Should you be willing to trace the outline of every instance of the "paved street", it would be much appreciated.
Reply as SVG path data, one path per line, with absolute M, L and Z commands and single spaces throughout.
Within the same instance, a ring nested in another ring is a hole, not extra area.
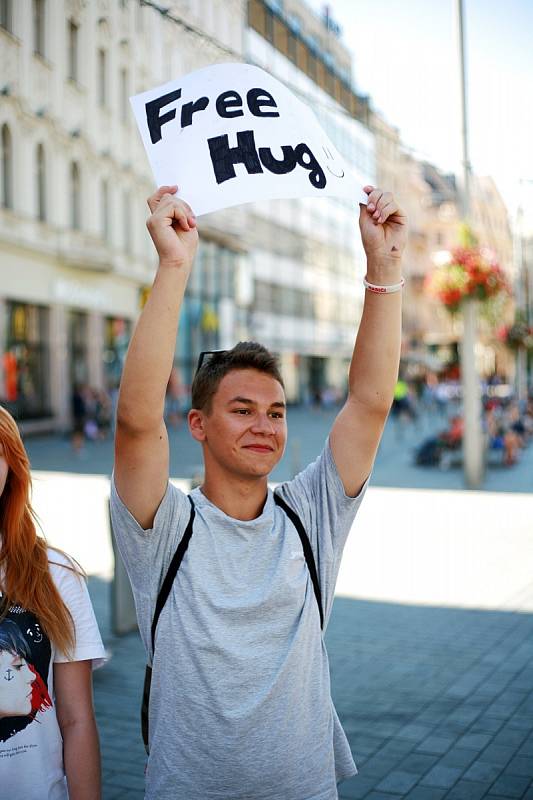
M 373 486 L 409 487 L 458 490 L 463 488 L 462 470 L 457 465 L 446 471 L 432 468 L 418 467 L 413 464 L 413 450 L 429 435 L 446 427 L 447 419 L 439 415 L 422 415 L 417 422 L 399 426 L 391 419 L 384 434 L 372 479 Z M 112 441 L 88 443 L 81 455 L 74 455 L 68 438 L 44 436 L 28 438 L 27 443 L 33 469 L 81 474 L 111 474 L 113 453 Z M 336 410 L 320 411 L 290 408 L 288 412 L 289 440 L 285 455 L 272 475 L 272 481 L 286 480 L 315 457 L 327 435 L 335 415 Z M 188 433 L 186 423 L 179 429 L 170 431 L 171 452 L 170 475 L 187 478 L 195 474 L 201 463 L 201 449 Z M 525 469 L 526 464 L 533 465 L 532 447 L 524 455 L 522 466 L 514 469 L 491 466 L 482 489 L 489 491 L 529 492 L 533 490 L 533 470 Z
M 481 492 L 463 492 L 460 469 L 444 471 L 412 466 L 412 447 L 441 424 L 432 417 L 416 430 L 395 431 L 392 422 L 387 429 L 371 486 L 346 547 L 333 614 L 327 633 L 334 699 L 351 743 L 360 774 L 340 788 L 341 799 L 464 800 L 518 798 L 533 800 L 533 500 L 533 445 L 524 453 L 520 464 L 513 468 L 491 467 Z M 76 554 L 90 573 L 90 588 L 111 661 L 95 675 L 95 697 L 102 742 L 105 800 L 142 798 L 144 753 L 140 737 L 138 712 L 145 658 L 136 632 L 119 638 L 110 629 L 110 578 L 113 566 L 105 506 L 111 462 L 111 443 L 90 445 L 84 458 L 73 461 L 68 442 L 60 439 L 27 440 L 36 475 L 35 502 L 49 539 Z M 317 454 L 331 423 L 332 413 L 295 411 L 290 413 L 291 445 L 274 478 L 282 480 Z M 201 459 L 183 430 L 172 433 L 172 475 L 188 478 Z

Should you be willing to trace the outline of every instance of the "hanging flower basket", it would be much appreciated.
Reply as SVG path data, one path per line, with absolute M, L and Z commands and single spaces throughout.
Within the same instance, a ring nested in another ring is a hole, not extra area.
M 529 326 L 523 319 L 517 318 L 512 325 L 502 325 L 497 331 L 497 338 L 511 350 L 517 350 L 524 347 L 527 350 L 533 350 L 533 326 Z
M 476 299 L 485 304 L 501 296 L 511 294 L 504 272 L 488 251 L 477 247 L 457 247 L 451 251 L 448 262 L 436 268 L 428 276 L 426 280 L 426 289 L 428 293 L 439 300 L 450 313 L 455 313 L 459 311 L 463 302 L 468 299 Z

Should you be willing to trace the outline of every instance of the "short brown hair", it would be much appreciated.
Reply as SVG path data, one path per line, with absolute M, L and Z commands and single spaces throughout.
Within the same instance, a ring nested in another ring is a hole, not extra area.
M 210 358 L 203 363 L 194 378 L 191 389 L 192 408 L 210 413 L 212 400 L 222 379 L 231 371 L 245 369 L 254 369 L 269 375 L 279 382 L 284 390 L 284 385 L 279 366 L 278 359 L 262 345 L 256 342 L 240 342 L 231 349 L 213 353 Z

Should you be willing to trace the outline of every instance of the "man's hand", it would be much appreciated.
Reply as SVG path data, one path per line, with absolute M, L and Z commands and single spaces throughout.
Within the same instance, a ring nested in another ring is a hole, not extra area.
M 371 186 L 365 186 L 364 190 L 368 197 L 367 206 L 360 204 L 360 215 L 359 222 L 363 244 L 368 261 L 374 263 L 390 263 L 391 259 L 401 259 L 407 240 L 407 219 L 396 202 L 392 194 Z
M 182 200 L 178 199 L 173 196 L 177 190 L 178 186 L 161 186 L 147 201 L 151 214 L 147 222 L 147 227 L 159 255 L 160 265 L 172 267 L 185 267 L 189 269 L 192 265 L 198 242 L 198 235 L 195 217 L 189 205 Z

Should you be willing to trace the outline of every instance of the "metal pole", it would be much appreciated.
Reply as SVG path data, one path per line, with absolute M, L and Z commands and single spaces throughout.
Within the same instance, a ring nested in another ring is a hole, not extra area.
M 515 224 L 514 248 L 515 266 L 515 291 L 516 307 L 520 316 L 527 320 L 526 290 L 523 257 L 522 221 L 523 217 L 523 210 L 520 202 L 521 198 L 519 196 L 519 204 L 517 210 Z M 515 381 L 517 398 L 522 409 L 527 399 L 527 355 L 526 351 L 523 347 L 519 347 L 516 354 L 516 372 Z
M 481 398 L 480 383 L 476 368 L 475 353 L 477 326 L 477 309 L 475 300 L 469 300 L 464 303 L 463 316 L 463 336 L 460 350 L 464 417 L 463 456 L 464 477 L 467 487 L 475 489 L 481 485 L 484 471 L 483 444 L 481 425 Z M 465 55 L 465 46 L 463 0 L 456 0 L 457 24 L 460 76 L 462 148 L 463 184 L 461 196 L 463 219 L 468 224 L 470 217 L 470 182 L 471 168 L 469 160 Z
M 529 247 L 527 251 L 524 246 L 525 237 L 524 228 L 524 187 L 528 185 L 533 186 L 533 179 L 519 178 L 519 184 L 518 203 L 515 221 L 513 243 L 514 249 L 515 285 L 516 306 L 525 321 L 530 326 L 533 322 L 532 308 L 533 290 L 533 271 L 529 262 Z M 516 364 L 516 385 L 518 401 L 522 404 L 527 403 L 529 388 L 531 384 L 530 363 L 527 352 L 524 348 L 518 348 Z

